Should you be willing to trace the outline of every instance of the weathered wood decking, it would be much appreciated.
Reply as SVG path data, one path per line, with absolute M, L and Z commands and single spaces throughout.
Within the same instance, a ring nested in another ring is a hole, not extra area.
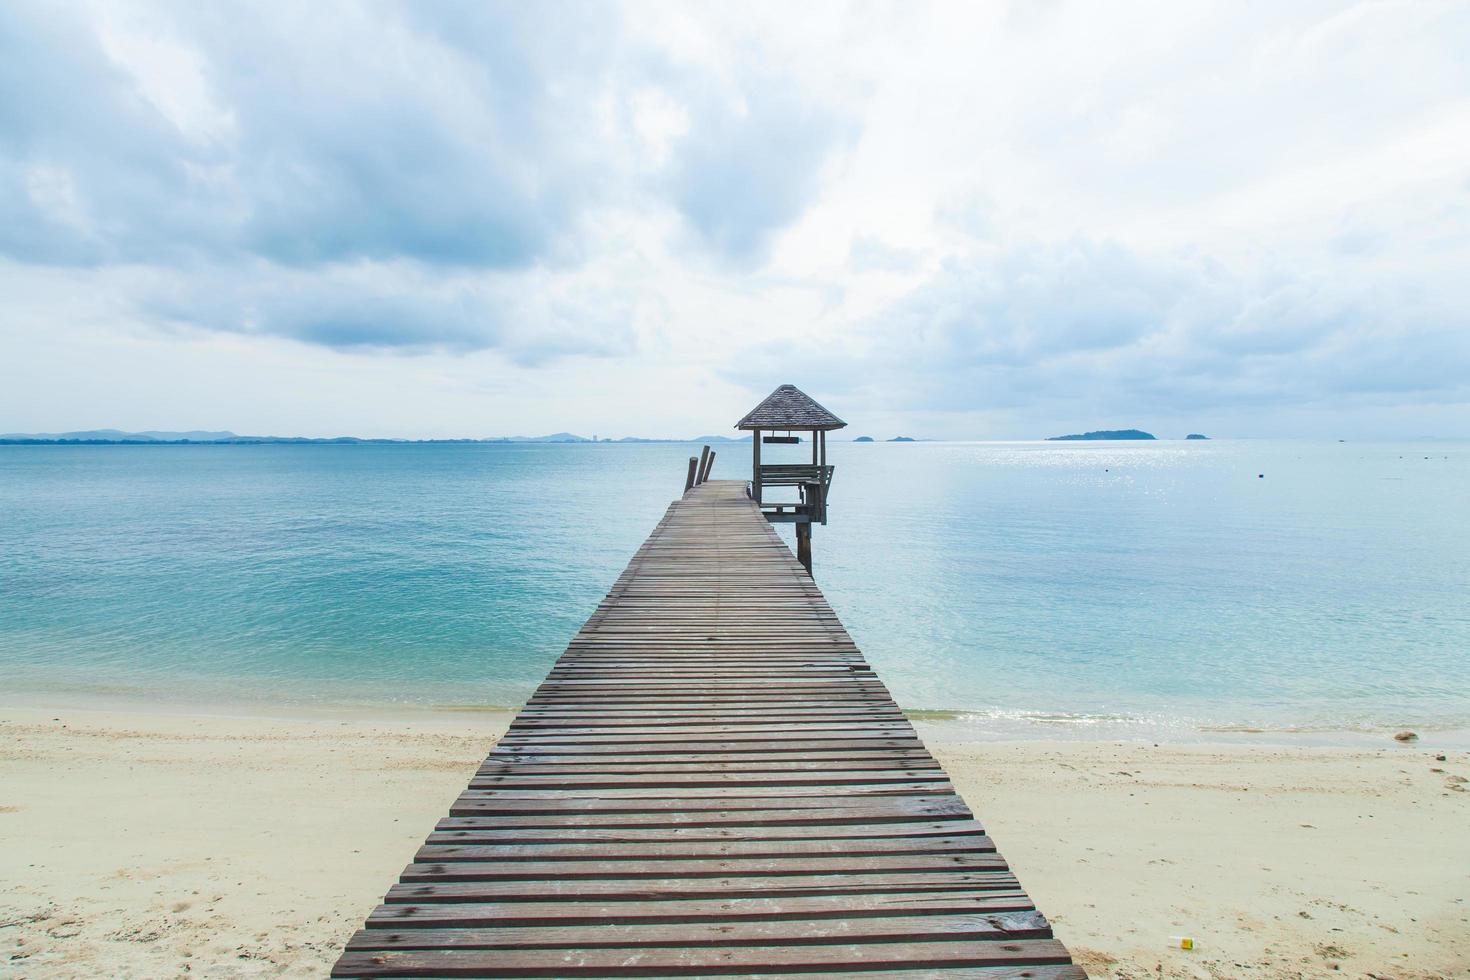
M 813 582 L 736 482 L 715 481 L 696 488 L 674 503 L 462 794 L 336 964 L 334 977 L 460 976 L 521 977 L 774 975 L 1070 979 L 1082 976 L 877 678 Z

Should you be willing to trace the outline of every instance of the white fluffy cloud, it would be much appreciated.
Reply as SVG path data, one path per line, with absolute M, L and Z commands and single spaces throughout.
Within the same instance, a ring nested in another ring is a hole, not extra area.
M 279 428 L 442 435 L 561 428 L 676 434 L 720 429 L 774 383 L 793 380 L 842 405 L 844 416 L 931 436 L 1027 436 L 1061 425 L 1174 423 L 1218 431 L 1317 433 L 1346 420 L 1366 431 L 1470 435 L 1470 289 L 1470 61 L 1470 8 L 1427 2 L 800 6 L 361 4 L 246 6 L 165 4 L 7 5 L 0 13 L 0 292 L 0 429 L 250 427 L 268 400 Z M 154 372 L 192 362 L 216 381 L 190 402 L 138 397 Z M 648 385 L 681 392 L 681 418 L 649 414 Z M 323 385 L 272 387 L 285 362 Z

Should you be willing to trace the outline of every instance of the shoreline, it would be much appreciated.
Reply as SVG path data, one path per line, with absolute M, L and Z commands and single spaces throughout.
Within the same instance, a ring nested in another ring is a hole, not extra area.
M 320 976 L 461 790 L 510 719 L 509 712 L 411 709 L 392 718 L 317 711 L 310 718 L 189 713 L 161 708 L 114 711 L 0 706 L 0 955 L 18 975 L 227 976 Z M 1390 976 L 1398 980 L 1466 975 L 1470 968 L 1470 840 L 1460 829 L 1470 817 L 1470 753 L 1379 742 L 1368 748 L 971 738 L 962 727 L 920 720 L 917 728 L 1065 942 L 1094 977 L 1291 977 Z M 1199 945 L 1192 953 L 1167 947 L 1171 935 L 1194 935 Z
M 1470 750 L 1470 728 L 1453 725 L 1343 726 L 1185 723 L 1182 719 L 1165 722 L 1139 717 L 1052 712 L 914 708 L 899 705 L 926 740 L 996 742 L 1142 742 L 1174 745 L 1348 748 L 1368 749 L 1383 746 L 1454 751 Z M 459 702 L 352 700 L 286 700 L 263 697 L 227 699 L 206 697 L 158 698 L 140 687 L 117 690 L 12 690 L 0 695 L 0 713 L 11 708 L 95 712 L 137 712 L 247 719 L 304 720 L 338 719 L 382 723 L 410 722 L 472 714 L 513 716 L 522 705 Z M 1396 742 L 1392 736 L 1407 729 L 1418 737 L 1408 742 Z

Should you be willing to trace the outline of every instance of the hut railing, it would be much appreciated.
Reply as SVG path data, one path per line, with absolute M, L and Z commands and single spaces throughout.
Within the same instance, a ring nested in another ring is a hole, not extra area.
M 759 468 L 762 487 L 781 486 L 796 486 L 800 491 L 802 508 L 812 521 L 825 524 L 828 493 L 832 479 L 834 467 L 829 465 L 807 464 L 763 464 Z M 793 506 L 790 504 L 781 505 L 774 502 L 764 502 L 776 506 Z
M 834 468 L 830 465 L 802 464 L 762 464 L 759 469 L 762 486 L 798 486 L 809 483 L 817 483 L 825 487 L 830 485 Z

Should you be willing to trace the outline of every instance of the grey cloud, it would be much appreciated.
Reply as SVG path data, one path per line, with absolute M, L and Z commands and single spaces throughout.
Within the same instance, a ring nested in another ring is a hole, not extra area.
M 105 30 L 78 8 L 7 3 L 0 11 L 0 256 L 39 265 L 142 265 L 179 279 L 166 303 L 149 296 L 145 311 L 218 329 L 250 329 L 339 348 L 468 349 L 497 346 L 526 359 L 627 349 L 626 301 L 601 300 L 580 311 L 593 325 L 585 330 L 557 327 L 574 314 L 556 294 L 533 295 L 558 275 L 573 275 L 595 249 L 598 208 L 673 209 L 711 252 L 744 264 L 759 260 L 773 233 L 799 216 L 816 192 L 817 173 L 847 125 L 748 58 L 721 82 L 628 38 L 617 9 L 606 5 L 322 4 L 301 6 L 163 5 L 143 9 L 195 58 L 214 126 L 183 125 L 106 51 Z M 635 139 L 605 119 L 604 106 L 646 86 L 662 86 L 689 114 L 691 126 L 654 170 L 627 162 Z M 256 319 L 222 311 L 193 277 L 233 265 Z M 353 296 L 336 288 L 363 264 L 418 267 L 392 294 L 370 285 Z M 523 276 L 498 280 L 492 295 L 445 299 L 467 271 Z M 316 272 L 324 281 L 289 274 L 292 268 Z M 267 298 L 266 287 L 292 293 Z
M 669 180 L 673 200 L 707 247 L 731 260 L 748 264 L 763 258 L 774 233 L 798 218 L 816 194 L 822 167 L 834 151 L 852 140 L 856 124 L 806 98 L 791 81 L 752 68 L 743 74 L 737 100 L 697 85 L 690 110 L 691 130 L 682 141 Z
M 318 38 L 311 46 L 292 42 L 289 18 L 262 21 L 244 43 L 237 33 L 213 44 L 213 62 L 246 141 L 239 156 L 257 206 L 244 231 L 251 249 L 288 263 L 411 256 L 430 263 L 506 268 L 549 259 L 577 229 L 577 217 L 590 202 L 597 179 L 596 162 L 578 143 L 591 124 L 590 92 L 597 87 L 596 65 L 557 60 L 549 47 L 576 48 L 580 35 L 594 34 L 614 44 L 617 26 L 603 18 L 537 18 L 511 7 L 496 7 L 492 25 L 469 36 L 488 40 L 477 50 L 445 45 L 442 35 L 419 33 L 413 9 L 401 22 L 397 7 L 343 39 Z M 270 51 L 281 51 L 271 72 L 259 72 L 260 60 Z M 384 57 L 378 46 L 396 48 L 395 56 Z
M 951 263 L 934 278 L 861 325 L 861 343 L 793 351 L 789 344 L 749 359 L 726 375 L 753 388 L 797 360 L 809 384 L 888 411 L 962 413 L 1023 409 L 1032 417 L 1178 415 L 1224 409 L 1369 401 L 1391 393 L 1401 403 L 1470 401 L 1470 334 L 1461 311 L 1470 307 L 1470 293 L 1451 269 L 1423 270 L 1415 282 L 1377 276 L 1370 266 L 1346 271 L 1330 280 L 1281 273 L 1242 275 L 1199 255 L 1144 256 L 1114 244 L 1075 240 L 1061 243 L 1029 243 Z
M 246 274 L 232 266 L 196 270 L 187 280 L 170 277 L 141 291 L 140 306 L 150 318 L 162 323 L 241 334 L 277 336 L 341 350 L 380 351 L 410 354 L 431 351 L 465 352 L 495 348 L 522 365 L 534 366 L 564 355 L 610 356 L 632 352 L 636 344 L 628 303 L 619 295 L 544 278 L 528 290 L 516 275 L 469 273 L 449 278 L 430 274 L 418 266 L 367 264 L 306 272 L 266 264 Z
M 0 253 L 26 261 L 50 264 L 96 264 L 123 257 L 156 256 L 164 247 L 165 236 L 182 234 L 191 241 L 214 235 L 208 222 L 189 221 L 175 190 L 186 185 L 186 166 L 200 157 L 180 141 L 175 130 L 134 92 L 125 76 L 107 61 L 81 17 L 52 16 L 46 7 L 0 6 Z
M 549 255 L 558 237 L 570 234 L 595 172 L 569 137 L 586 122 L 574 113 L 578 99 L 553 97 L 546 75 L 570 69 L 511 56 L 529 31 L 551 27 L 514 14 L 501 17 L 502 43 L 491 55 L 475 59 L 412 32 L 393 7 L 376 7 L 377 17 L 329 6 L 278 9 L 273 17 L 248 8 L 176 8 L 172 26 L 201 55 L 206 85 L 230 122 L 230 133 L 199 138 L 181 131 L 112 63 L 80 13 L 42 7 L 0 13 L 0 62 L 8 65 L 0 162 L 13 212 L 0 248 L 24 261 L 176 261 L 187 254 L 254 254 L 292 265 L 408 255 L 436 263 L 504 267 L 524 265 Z M 50 172 L 74 199 L 86 226 L 66 227 L 26 187 Z M 572 19 L 583 30 L 601 29 L 583 19 Z
M 0 177 L 5 209 L 0 251 L 30 262 L 176 261 L 186 255 L 250 254 L 293 265 L 408 256 L 434 264 L 513 268 L 575 255 L 581 217 L 596 205 L 636 202 L 647 189 L 635 174 L 621 173 L 600 129 L 599 98 L 655 82 L 688 108 L 692 126 L 677 143 L 656 188 L 713 250 L 744 261 L 757 255 L 775 231 L 798 216 L 815 193 L 817 173 L 846 126 L 833 111 L 807 101 L 788 79 L 768 75 L 753 57 L 736 75 L 733 95 L 700 71 L 671 68 L 665 57 L 628 40 L 614 11 L 604 6 L 326 5 L 268 8 L 217 6 L 163 8 L 179 41 L 198 53 L 204 81 L 230 131 L 203 137 L 181 131 L 106 54 L 102 40 L 79 9 L 9 6 L 0 15 Z M 52 198 L 72 200 L 78 221 L 70 225 L 46 196 L 48 179 Z
M 884 317 L 898 334 L 917 339 L 920 359 L 946 365 L 1026 365 L 1054 355 L 1119 347 L 1163 326 L 1186 291 L 1176 272 L 1146 266 L 1121 247 L 1076 241 L 1053 246 L 1029 245 L 976 262 L 952 260 L 935 280 L 910 295 Z

